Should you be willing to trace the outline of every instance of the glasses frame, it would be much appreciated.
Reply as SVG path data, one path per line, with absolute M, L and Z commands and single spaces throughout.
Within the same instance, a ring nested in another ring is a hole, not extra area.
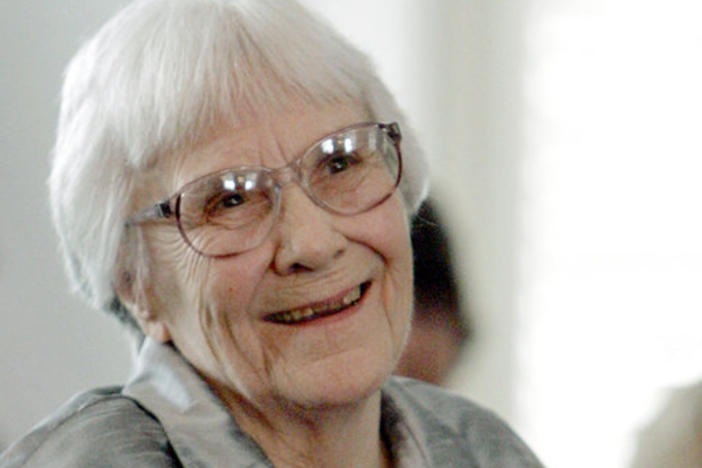
M 352 216 L 369 211 L 383 203 L 394 194 L 401 181 L 403 165 L 400 143 L 402 138 L 398 122 L 387 123 L 369 122 L 362 122 L 332 132 L 317 140 L 305 150 L 302 155 L 285 166 L 274 169 L 254 166 L 236 166 L 223 169 L 203 175 L 185 184 L 171 196 L 129 217 L 125 225 L 127 228 L 154 221 L 163 220 L 170 221 L 176 224 L 180 234 L 185 243 L 200 255 L 209 258 L 224 258 L 233 256 L 255 248 L 263 242 L 268 236 L 277 219 L 280 206 L 280 190 L 289 183 L 296 182 L 316 205 L 331 213 L 344 216 Z M 269 230 L 259 243 L 242 250 L 221 254 L 208 254 L 195 247 L 186 234 L 181 221 L 180 209 L 182 196 L 188 187 L 204 179 L 220 174 L 240 171 L 261 171 L 266 173 L 275 183 L 273 187 L 273 221 Z M 366 127 L 370 128 L 375 127 L 386 133 L 394 145 L 398 160 L 397 175 L 395 182 L 391 190 L 382 198 L 368 207 L 356 212 L 343 212 L 330 207 L 310 190 L 302 176 L 301 163 L 321 143 L 332 136 Z

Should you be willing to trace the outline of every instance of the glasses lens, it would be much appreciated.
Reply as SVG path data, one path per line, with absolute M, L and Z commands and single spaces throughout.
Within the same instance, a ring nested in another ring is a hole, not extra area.
M 396 145 L 384 130 L 377 125 L 370 125 L 365 127 L 353 128 L 327 137 L 308 152 L 302 163 L 303 180 L 311 196 L 319 203 L 340 214 L 355 214 L 370 209 L 387 198 L 395 189 L 399 182 L 400 172 L 400 159 Z
M 241 252 L 254 247 L 266 236 L 274 220 L 274 184 L 270 177 L 264 170 L 236 171 L 232 170 L 214 174 L 195 181 L 184 188 L 178 206 L 180 229 L 188 242 L 196 251 L 209 256 L 220 256 Z
M 176 203 L 176 211 L 179 228 L 188 244 L 201 254 L 212 257 L 225 256 L 242 252 L 258 246 L 270 231 L 275 221 L 279 195 L 278 184 L 275 179 L 277 171 L 263 168 L 245 169 L 224 170 L 195 180 L 182 189 Z M 335 213 L 350 215 L 371 209 L 391 195 L 399 183 L 401 168 L 399 149 L 384 127 L 376 123 L 347 129 L 325 138 L 306 152 L 300 163 L 302 185 L 310 197 L 318 204 Z

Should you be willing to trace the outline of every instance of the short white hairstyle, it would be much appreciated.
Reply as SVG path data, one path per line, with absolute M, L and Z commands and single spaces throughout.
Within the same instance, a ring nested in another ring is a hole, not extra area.
M 375 121 L 398 121 L 403 129 L 403 176 L 400 189 L 411 214 L 416 210 L 426 193 L 428 182 L 426 162 L 394 100 L 379 78 L 367 57 L 293 0 L 138 0 L 121 11 L 81 48 L 67 68 L 49 184 L 52 213 L 72 285 L 94 307 L 111 311 L 138 332 L 138 325 L 117 299 L 115 289 L 116 266 L 138 175 L 169 153 L 203 143 L 210 130 L 223 124 L 233 126 L 252 116 L 273 115 L 296 102 L 319 104 L 347 101 L 361 104 Z

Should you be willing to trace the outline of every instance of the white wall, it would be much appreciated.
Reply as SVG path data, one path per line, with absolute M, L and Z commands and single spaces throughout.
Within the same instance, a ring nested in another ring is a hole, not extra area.
M 623 466 L 632 449 L 637 428 L 655 411 L 665 386 L 683 384 L 701 377 L 697 364 L 702 357 L 698 338 L 702 268 L 699 173 L 701 116 L 700 13 L 695 1 L 573 0 L 532 0 L 525 2 L 490 0 L 307 0 L 374 57 L 432 158 L 436 195 L 448 208 L 461 272 L 476 330 L 462 366 L 451 383 L 457 390 L 496 410 L 515 425 L 551 466 Z M 67 289 L 49 221 L 45 185 L 58 105 L 61 70 L 82 39 L 96 29 L 123 1 L 111 0 L 6 0 L 0 3 L 0 123 L 0 199 L 5 203 L 0 228 L 0 341 L 4 357 L 0 363 L 0 444 L 15 438 L 77 390 L 123 381 L 128 369 L 128 348 L 113 320 L 85 308 Z M 571 456 L 584 446 L 588 449 L 575 461 Z
M 519 9 L 486 0 L 430 2 L 420 0 L 356 1 L 341 0 L 333 2 L 309 0 L 305 3 L 319 10 L 373 56 L 435 162 L 436 195 L 450 208 L 462 207 L 450 216 L 461 261 L 457 262 L 465 274 L 476 327 L 475 341 L 468 351 L 467 365 L 455 378 L 453 386 L 508 417 L 512 414 L 514 263 L 514 203 L 518 145 L 518 113 Z M 0 387 L 6 403 L 0 405 L 0 443 L 16 438 L 63 400 L 82 389 L 123 380 L 128 368 L 128 349 L 114 321 L 88 309 L 68 293 L 50 225 L 45 185 L 57 111 L 62 69 L 83 38 L 89 36 L 124 1 L 54 0 L 11 0 L 0 3 L 1 32 L 5 49 L 0 79 L 2 98 L 2 199 L 8 201 L 0 239 L 0 286 L 4 300 L 0 329 L 4 358 L 0 366 Z
M 0 234 L 0 339 L 2 350 L 0 366 L 0 447 L 18 437 L 68 397 L 82 389 L 124 381 L 128 367 L 128 350 L 115 322 L 102 314 L 89 310 L 67 292 L 67 284 L 56 250 L 56 241 L 50 222 L 45 182 L 48 172 L 48 156 L 53 143 L 62 70 L 82 38 L 97 28 L 115 9 L 119 1 L 63 0 L 5 0 L 0 3 L 0 42 L 3 48 L 0 60 L 0 196 L 3 204 Z
M 458 207 L 450 217 L 460 257 L 459 268 L 465 272 L 476 329 L 473 345 L 468 350 L 467 366 L 454 378 L 454 387 L 510 418 L 512 412 L 514 264 L 514 203 L 518 152 L 519 70 L 519 9 L 489 0 L 428 2 L 421 0 L 306 1 L 327 16 L 353 40 L 373 56 L 435 162 L 436 195 L 450 209 Z M 83 38 L 88 36 L 125 1 L 95 0 L 11 0 L 0 3 L 0 30 L 5 48 L 0 79 L 2 98 L 2 199 L 7 201 L 4 221 L 0 225 L 0 286 L 4 300 L 0 328 L 4 359 L 0 365 L 0 386 L 6 402 L 0 405 L 0 443 L 15 439 L 59 403 L 81 389 L 124 380 L 128 367 L 128 349 L 115 321 L 88 309 L 68 291 L 50 225 L 45 186 L 57 112 L 62 69 Z
M 445 0 L 434 2 L 422 0 L 391 0 L 380 2 L 369 0 L 304 0 L 307 4 L 329 18 L 349 38 L 374 58 L 382 75 L 406 112 L 432 162 L 433 193 L 446 211 L 446 222 L 452 231 L 457 265 L 461 273 L 474 332 L 462 363 L 451 382 L 453 388 L 494 410 L 517 425 L 514 405 L 515 347 L 515 300 L 517 223 L 516 218 L 521 141 L 521 94 L 522 10 L 519 3 L 488 0 Z
M 637 449 L 637 434 L 662 407 L 669 388 L 702 380 L 702 215 L 702 140 L 702 61 L 702 4 L 693 0 L 672 0 L 665 3 L 651 0 L 531 0 L 525 40 L 526 139 L 523 177 L 522 240 L 519 246 L 522 269 L 519 285 L 520 346 L 520 406 L 526 432 L 549 466 L 590 467 L 624 467 Z M 666 446 L 666 435 L 700 445 L 700 420 L 666 430 L 648 443 L 650 454 Z M 687 415 L 699 415 L 702 409 L 690 397 Z M 672 466 L 655 460 L 647 460 L 646 466 Z M 699 466 L 699 459 L 683 466 Z

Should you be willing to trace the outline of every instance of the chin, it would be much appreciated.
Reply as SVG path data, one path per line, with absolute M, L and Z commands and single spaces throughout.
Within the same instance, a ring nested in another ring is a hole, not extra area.
M 356 352 L 348 352 L 341 356 L 336 356 L 307 369 L 304 376 L 298 381 L 296 386 L 304 406 L 315 407 L 343 406 L 362 402 L 377 393 L 392 371 L 394 361 L 389 353 L 369 353 L 367 347 Z

